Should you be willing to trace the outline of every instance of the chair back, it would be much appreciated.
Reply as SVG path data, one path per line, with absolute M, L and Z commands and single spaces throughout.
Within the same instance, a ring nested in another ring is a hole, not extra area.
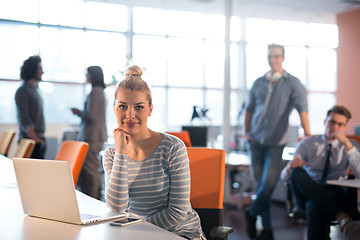
M 207 238 L 208 239 L 213 239 L 211 236 L 212 229 L 222 225 L 222 210 L 224 190 L 225 162 L 225 157 L 224 150 L 205 148 L 198 148 L 188 147 L 187 151 L 189 159 L 191 182 L 190 201 L 193 208 L 198 214 L 200 218 L 203 231 Z
M 7 156 L 11 143 L 16 133 L 16 131 L 17 130 L 12 129 L 4 131 L 1 137 L 0 142 L 0 154 Z
M 70 164 L 72 172 L 74 183 L 76 185 L 79 176 L 88 150 L 88 143 L 80 141 L 63 141 L 57 154 L 55 158 L 57 160 L 68 161 Z
M 35 147 L 36 143 L 34 140 L 30 139 L 22 138 L 20 141 L 15 153 L 13 157 L 11 158 L 16 158 L 14 157 L 21 158 L 30 158 L 32 154 Z
M 176 132 L 165 132 L 167 133 L 177 137 L 183 141 L 186 147 L 192 147 L 192 144 L 190 138 L 189 132 L 186 130 L 182 130 L 184 131 Z
M 354 140 L 360 145 L 360 135 L 347 135 L 348 138 Z

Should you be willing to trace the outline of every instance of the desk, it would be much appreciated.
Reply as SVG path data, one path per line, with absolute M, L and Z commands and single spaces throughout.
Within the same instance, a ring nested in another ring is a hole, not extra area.
M 242 197 L 242 195 L 246 190 L 246 189 L 250 184 L 252 190 L 254 189 L 252 176 L 250 172 L 250 166 L 251 162 L 249 157 L 247 153 L 237 153 L 229 153 L 225 154 L 225 177 L 224 200 L 224 204 L 227 205 L 234 206 L 238 209 L 242 209 L 244 204 Z M 231 201 L 232 193 L 232 172 L 237 172 L 234 176 L 240 184 L 239 189 L 239 193 L 240 195 L 236 202 Z
M 90 239 L 109 240 L 121 239 L 134 240 L 183 240 L 183 238 L 170 232 L 151 224 L 147 222 L 143 222 L 123 227 L 110 226 L 107 222 L 83 226 L 59 222 L 55 221 L 32 217 L 24 215 L 11 159 L 5 157 L 0 154 L 0 239 L 13 240 L 20 240 L 24 239 L 29 240 L 76 240 L 86 240 Z
M 341 180 L 327 180 L 326 183 L 332 185 L 336 185 L 343 186 L 347 187 L 360 188 L 360 179 L 343 179 Z

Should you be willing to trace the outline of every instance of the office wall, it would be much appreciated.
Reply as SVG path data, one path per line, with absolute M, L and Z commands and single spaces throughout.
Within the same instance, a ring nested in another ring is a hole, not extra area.
M 360 124 L 360 109 L 359 105 L 360 101 L 360 26 L 359 28 L 360 20 L 360 8 L 354 10 L 342 13 L 337 15 L 337 22 L 339 30 L 338 64 L 338 89 L 336 94 L 337 96 L 338 103 L 347 106 L 352 113 L 353 119 L 351 120 L 347 129 L 347 133 L 353 134 L 353 124 Z

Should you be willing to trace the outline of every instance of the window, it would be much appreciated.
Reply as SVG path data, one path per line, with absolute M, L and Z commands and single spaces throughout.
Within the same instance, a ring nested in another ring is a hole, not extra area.
M 120 4 L 77 0 L 3 0 L 0 4 L 0 19 L 0 34 L 4 43 L 0 46 L 0 63 L 3 68 L 0 74 L 3 96 L 13 99 L 16 89 L 22 82 L 12 80 L 19 79 L 19 69 L 23 61 L 31 55 L 40 54 L 43 60 L 44 73 L 40 87 L 44 98 L 47 122 L 79 124 L 79 119 L 70 114 L 69 107 L 83 108 L 85 98 L 90 89 L 88 85 L 84 84 L 86 67 L 97 64 L 103 68 L 106 82 L 110 86 L 105 89 L 107 99 L 107 125 L 109 133 L 117 126 L 112 107 L 114 92 L 114 84 L 124 77 L 122 73 L 129 61 L 142 67 L 144 71 L 143 77 L 152 88 L 154 110 L 149 120 L 149 126 L 158 131 L 166 131 L 190 123 L 193 107 L 208 108 L 207 116 L 211 119 L 210 124 L 220 126 L 229 123 L 223 123 L 224 95 L 224 45 L 225 19 L 224 15 L 137 6 L 130 8 Z M 247 100 L 247 93 L 255 80 L 266 73 L 269 69 L 267 58 L 267 45 L 273 43 L 285 45 L 285 57 L 284 68 L 293 75 L 299 78 L 308 90 L 309 112 L 312 134 L 321 132 L 322 114 L 336 102 L 336 48 L 338 44 L 338 30 L 336 25 L 253 18 L 241 18 L 233 15 L 230 20 L 230 126 L 236 126 L 237 131 L 242 130 L 244 104 Z M 16 117 L 13 100 L 10 105 L 0 102 L 7 115 L 0 117 L 0 121 L 4 123 L 16 122 Z M 291 116 L 291 122 L 298 124 L 299 120 Z M 327 104 L 317 104 L 324 99 Z
M 153 86 L 165 86 L 166 82 L 167 72 L 167 42 L 165 37 L 134 35 L 133 42 L 133 57 L 134 61 L 140 66 L 144 68 L 143 76 L 145 80 Z
M 127 29 L 127 9 L 124 5 L 106 3 L 94 2 L 87 1 L 85 4 L 85 16 L 84 23 L 86 28 L 108 30 L 125 32 Z
M 13 23 L 6 23 L 0 22 L 0 34 L 1 38 L 0 51 L 0 63 L 1 65 L 0 78 L 9 79 L 19 79 L 20 71 L 20 67 L 25 59 L 29 56 L 39 53 L 39 31 L 37 27 L 30 25 L 21 24 Z
M 83 46 L 84 42 L 84 33 L 82 30 L 62 29 L 51 27 L 40 27 L 40 53 L 44 70 L 43 80 L 51 81 L 84 82 L 84 50 Z
M 15 20 L 35 23 L 38 22 L 38 18 L 39 0 L 3 0 L 1 1 L 0 2 L 0 18 L 3 19 Z M 0 35 L 3 36 L 5 35 Z

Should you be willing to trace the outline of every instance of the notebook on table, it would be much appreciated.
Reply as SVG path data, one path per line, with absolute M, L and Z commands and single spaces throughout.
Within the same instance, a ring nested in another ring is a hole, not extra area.
M 117 219 L 127 216 L 125 213 L 116 213 L 107 208 L 106 204 L 75 190 L 73 179 L 69 162 L 65 161 L 46 160 L 23 158 L 14 158 L 13 162 L 21 200 L 24 212 L 26 215 L 54 220 L 76 224 L 87 224 L 102 221 Z

